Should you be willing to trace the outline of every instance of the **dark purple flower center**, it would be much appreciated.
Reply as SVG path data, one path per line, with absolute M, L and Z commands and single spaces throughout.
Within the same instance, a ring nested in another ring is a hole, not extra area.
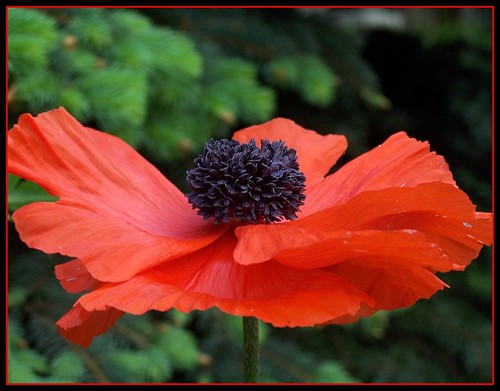
M 187 171 L 187 178 L 191 191 L 187 196 L 193 207 L 199 209 L 197 213 L 205 219 L 214 218 L 214 223 L 228 223 L 232 218 L 244 222 L 275 222 L 285 219 L 294 220 L 299 207 L 304 204 L 305 176 L 299 169 L 295 150 L 287 148 L 283 141 L 274 141 L 262 140 L 260 149 L 253 138 L 249 143 L 240 144 L 237 140 L 210 140 L 205 145 L 203 153 L 194 159 L 194 168 Z

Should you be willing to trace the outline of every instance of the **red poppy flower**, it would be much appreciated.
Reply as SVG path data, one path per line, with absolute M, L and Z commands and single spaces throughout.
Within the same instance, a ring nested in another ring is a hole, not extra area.
M 483 245 L 491 245 L 492 229 L 491 213 L 478 213 L 466 194 L 457 187 L 444 159 L 430 150 L 428 143 L 409 138 L 404 132 L 395 133 L 381 145 L 346 164 L 331 175 L 326 175 L 348 146 L 345 137 L 338 135 L 321 135 L 282 117 L 235 132 L 232 140 L 218 145 L 213 140 L 188 175 L 193 192 L 187 197 L 135 151 L 119 138 L 83 126 L 62 108 L 33 117 L 25 113 L 8 134 L 8 168 L 11 173 L 37 183 L 60 200 L 30 204 L 17 210 L 12 216 L 21 238 L 31 248 L 76 258 L 56 267 L 56 275 L 67 292 L 86 292 L 57 324 L 62 334 L 75 343 L 88 346 L 94 337 L 105 332 L 124 313 L 139 315 L 151 310 L 166 311 L 172 308 L 185 312 L 216 307 L 230 314 L 256 317 L 275 326 L 308 326 L 350 322 L 378 311 L 409 306 L 447 286 L 435 274 L 465 268 L 479 253 Z

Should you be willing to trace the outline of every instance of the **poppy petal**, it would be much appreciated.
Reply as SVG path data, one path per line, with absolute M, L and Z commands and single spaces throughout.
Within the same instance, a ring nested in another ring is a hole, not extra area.
M 461 269 L 477 256 L 482 246 L 492 244 L 491 216 L 476 213 L 475 208 L 465 193 L 453 185 L 439 182 L 421 184 L 414 187 L 399 187 L 361 193 L 345 203 L 290 222 L 271 225 L 250 225 L 238 227 L 235 232 L 238 240 L 234 255 L 237 262 L 246 265 L 275 259 L 295 267 L 322 267 L 364 253 L 371 253 L 375 256 L 382 251 L 389 256 L 392 250 L 397 255 L 402 248 L 412 251 L 412 244 L 416 254 L 434 259 L 432 267 L 438 270 Z M 383 231 L 373 235 L 373 244 L 364 230 Z M 444 261 L 448 262 L 448 268 L 444 267 Z M 447 261 L 440 256 L 448 256 Z M 309 250 L 310 256 L 305 256 Z M 414 257 L 417 263 L 419 257 Z
M 351 260 L 337 264 L 327 269 L 336 274 L 357 287 L 375 300 L 375 305 L 371 306 L 370 311 L 389 310 L 411 306 L 418 300 L 429 298 L 447 285 L 430 271 L 417 265 L 405 264 L 395 264 L 390 260 L 377 257 L 365 257 Z M 370 315 L 366 310 L 363 316 Z
M 306 177 L 306 193 L 309 187 L 323 179 L 330 169 L 343 154 L 347 147 L 347 141 L 345 137 L 341 135 L 322 135 L 312 130 L 305 129 L 288 119 L 282 118 L 276 118 L 265 123 L 248 127 L 234 133 L 233 139 L 243 143 L 248 143 L 252 138 L 259 144 L 262 139 L 273 141 L 283 140 L 288 148 L 292 148 L 296 150 L 300 169 Z
M 98 283 L 88 272 L 82 262 L 78 258 L 56 266 L 55 267 L 55 274 L 57 279 L 58 279 L 65 290 L 71 293 L 78 293 L 95 287 Z
M 138 229 L 133 226 L 112 218 L 107 218 L 96 212 L 76 206 L 64 205 L 57 203 L 36 203 L 25 206 L 13 214 L 14 221 L 21 238 L 28 246 L 39 249 L 47 253 L 58 253 L 72 257 L 77 256 L 85 266 L 86 270 L 96 279 L 100 281 L 123 281 L 137 273 L 148 268 L 185 254 L 195 251 L 194 249 L 202 247 L 214 240 L 213 236 L 207 236 L 190 240 L 177 240 L 168 237 L 153 235 Z
M 484 245 L 489 246 L 492 242 L 492 220 L 491 215 L 485 218 L 484 214 L 476 213 L 464 216 L 444 215 L 437 215 L 434 213 L 417 212 L 394 215 L 381 218 L 372 222 L 371 226 L 376 227 L 391 227 L 391 229 L 397 229 L 411 225 L 417 230 L 425 233 L 427 242 L 431 243 L 438 247 L 443 253 L 448 255 L 450 261 L 452 262 L 452 270 L 462 270 L 472 262 L 479 254 Z
M 406 132 L 398 132 L 390 137 L 381 145 L 361 155 L 338 169 L 334 174 L 330 175 L 311 189 L 308 194 L 299 216 L 304 216 L 346 201 L 358 194 L 365 191 L 379 190 L 391 187 L 410 187 L 429 182 L 441 182 L 455 185 L 452 175 L 444 158 L 434 152 L 430 152 L 429 142 L 421 142 L 407 136 Z
M 163 247 L 169 247 L 168 257 L 185 254 L 189 246 L 192 252 L 223 234 L 227 227 L 204 222 L 189 205 L 185 196 L 154 167 L 123 141 L 111 135 L 84 127 L 62 108 L 33 117 L 27 113 L 21 116 L 18 123 L 8 133 L 8 170 L 13 174 L 38 183 L 50 193 L 61 198 L 55 205 L 63 209 L 49 209 L 56 214 L 44 213 L 39 209 L 50 207 L 48 203 L 41 203 L 37 206 L 23 207 L 13 214 L 13 218 L 23 239 L 30 245 L 39 249 L 52 248 L 51 252 L 58 252 L 59 246 L 66 249 L 65 255 L 79 258 L 83 262 L 102 263 L 101 270 L 114 269 L 113 276 L 98 274 L 99 267 L 88 267 L 94 278 L 106 281 L 125 279 L 143 269 L 132 257 L 114 258 L 114 262 L 107 258 L 88 259 L 84 248 L 97 245 L 94 241 L 71 246 L 77 237 L 95 239 L 87 230 L 92 220 L 100 229 L 100 233 L 109 239 L 111 234 L 126 237 L 130 240 L 128 248 L 148 245 L 141 241 L 147 235 L 155 238 L 155 243 L 164 239 L 166 243 Z M 58 246 L 54 246 L 54 239 L 43 233 L 43 226 L 60 232 Z M 66 236 L 62 232 L 70 222 L 73 228 Z M 83 221 L 68 221 L 63 212 Z M 150 260 L 148 266 L 163 261 L 165 257 Z M 126 251 L 115 248 L 118 253 L 125 255 Z M 121 245 L 124 241 L 117 238 L 116 243 Z M 80 222 L 85 229 L 76 228 Z M 58 223 L 65 224 L 56 228 Z M 114 270 L 117 263 L 121 266 Z M 133 230 L 137 234 L 134 240 Z
M 255 316 L 278 327 L 310 326 L 324 323 L 338 317 L 342 317 L 348 314 L 354 317 L 362 305 L 375 305 L 371 298 L 334 274 L 323 270 L 301 270 L 287 267 L 275 262 L 246 266 L 239 265 L 231 258 L 236 239 L 227 235 L 216 242 L 194 253 L 136 275 L 126 282 L 103 284 L 93 291 L 81 297 L 78 303 L 88 311 L 104 311 L 111 308 L 138 315 L 150 310 L 164 311 L 174 308 L 186 312 L 216 307 L 227 313 L 240 316 Z
M 312 241 L 308 244 L 303 246 L 284 249 L 272 258 L 287 266 L 298 268 L 321 268 L 351 259 L 368 255 L 372 257 L 383 257 L 387 259 L 393 259 L 395 263 L 409 263 L 437 271 L 448 271 L 453 267 L 448 258 L 436 244 L 428 242 L 425 235 L 414 230 L 407 230 L 386 232 L 382 231 L 365 230 L 353 232 L 335 232 L 322 235 L 318 235 L 318 241 Z
M 81 305 L 76 304 L 72 309 L 56 322 L 56 325 L 63 336 L 74 343 L 87 347 L 91 344 L 93 338 L 106 332 L 124 313 L 111 307 L 104 311 L 86 311 Z

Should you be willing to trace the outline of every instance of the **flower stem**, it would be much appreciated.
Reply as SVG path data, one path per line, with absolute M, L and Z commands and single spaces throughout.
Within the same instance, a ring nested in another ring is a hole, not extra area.
M 244 383 L 255 383 L 259 381 L 260 364 L 259 351 L 259 326 L 258 319 L 253 317 L 243 317 L 243 344 L 244 356 L 243 360 L 244 374 Z

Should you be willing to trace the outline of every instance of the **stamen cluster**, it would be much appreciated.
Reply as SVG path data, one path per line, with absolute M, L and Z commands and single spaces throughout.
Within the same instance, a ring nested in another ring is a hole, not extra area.
M 233 219 L 243 222 L 276 222 L 285 219 L 294 220 L 299 207 L 304 204 L 305 176 L 299 169 L 295 150 L 287 148 L 283 141 L 274 141 L 262 140 L 260 149 L 253 138 L 249 143 L 240 143 L 235 140 L 210 140 L 205 145 L 203 154 L 194 159 L 194 168 L 187 171 L 187 178 L 191 191 L 187 196 L 192 205 L 204 219 L 214 218 L 214 223 L 226 223 Z

